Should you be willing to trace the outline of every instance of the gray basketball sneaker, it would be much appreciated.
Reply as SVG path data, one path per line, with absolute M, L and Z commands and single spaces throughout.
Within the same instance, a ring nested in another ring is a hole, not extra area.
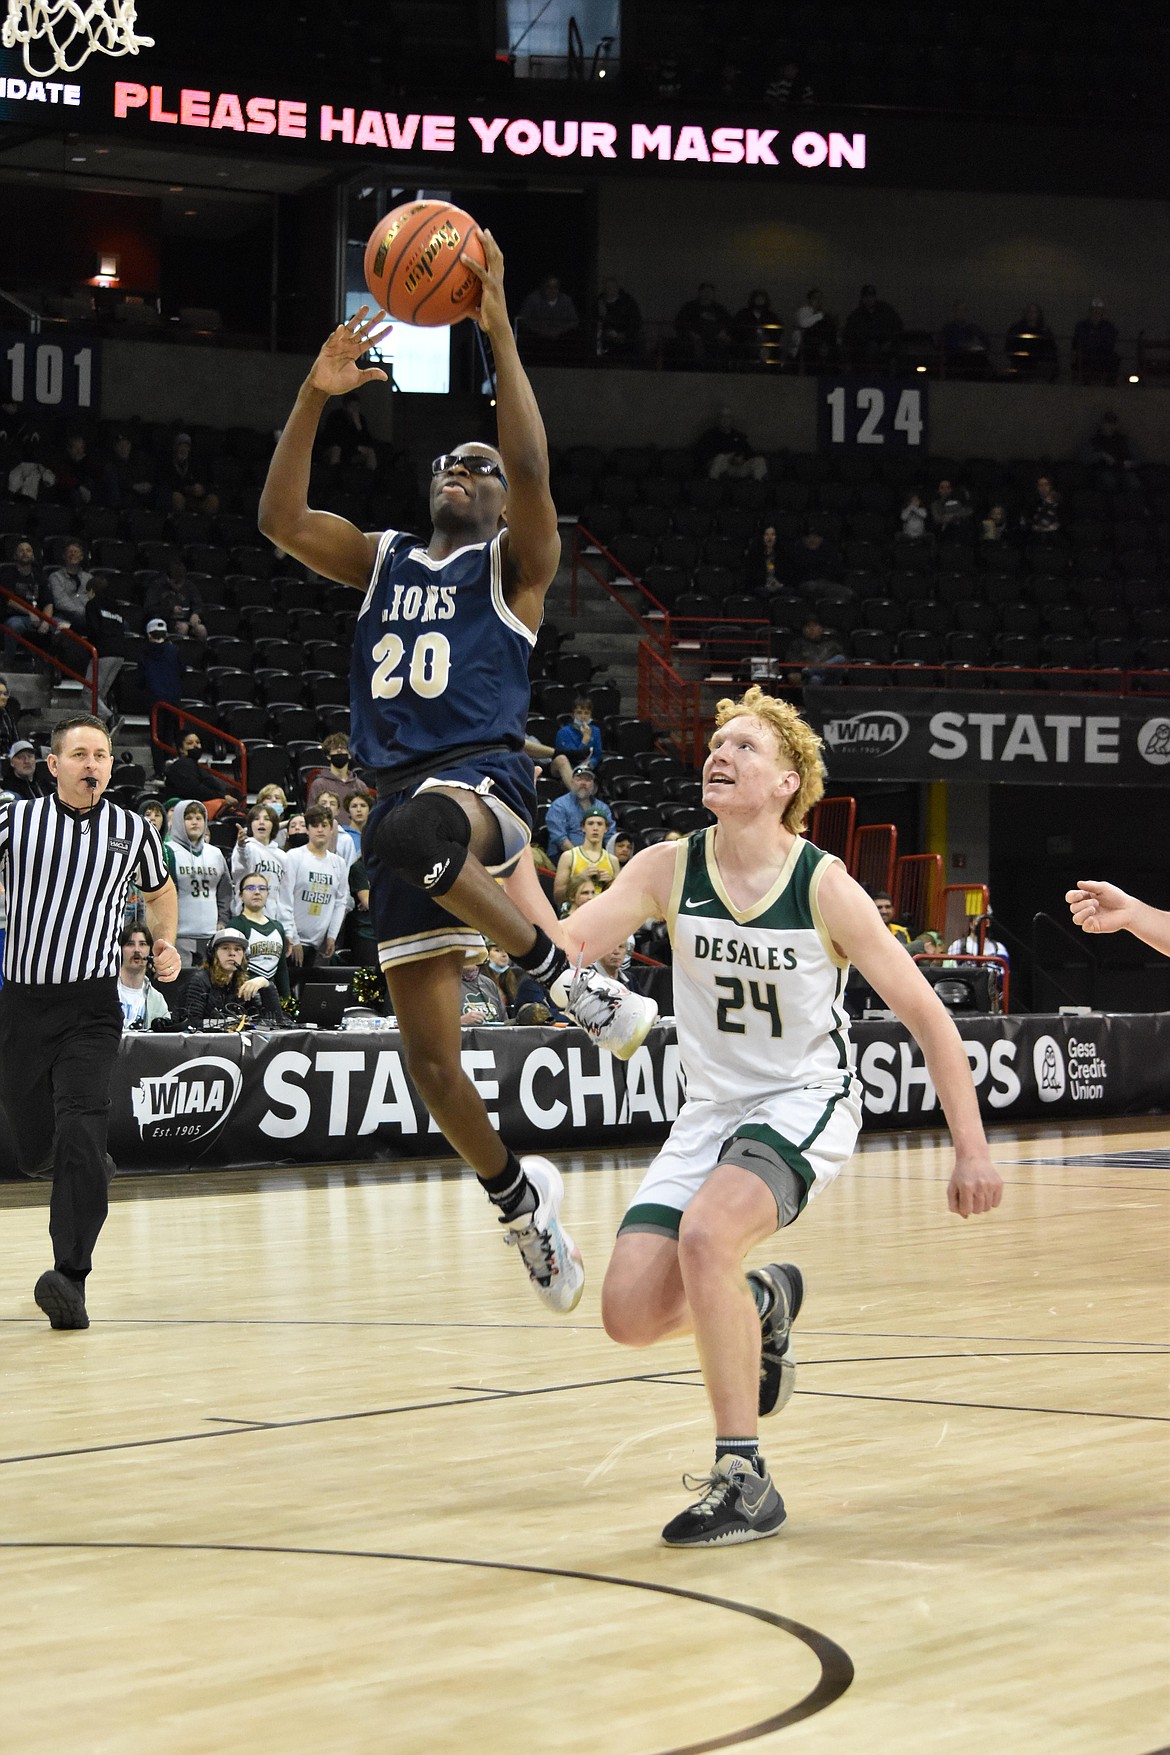
M 534 1288 L 545 1303 L 559 1314 L 571 1313 L 581 1299 L 585 1278 L 581 1254 L 572 1239 L 560 1224 L 559 1212 L 563 1194 L 563 1181 L 558 1168 L 550 1161 L 540 1156 L 528 1155 L 520 1158 L 520 1163 L 537 1196 L 538 1204 L 535 1212 L 521 1215 L 504 1226 L 504 1242 L 517 1247 Z
M 702 1496 L 695 1503 L 668 1523 L 661 1533 L 665 1545 L 687 1547 L 736 1544 L 776 1535 L 787 1518 L 783 1501 L 768 1475 L 759 1476 L 745 1458 L 730 1453 L 717 1461 L 708 1477 L 683 1476 L 683 1485 Z
M 51 1327 L 55 1329 L 87 1329 L 89 1325 L 83 1286 L 54 1269 L 45 1272 L 39 1277 L 34 1289 L 34 1299 L 39 1307 L 49 1318 Z
M 750 1270 L 747 1275 L 749 1282 L 769 1287 L 773 1294 L 772 1308 L 761 1320 L 762 1337 L 758 1408 L 761 1417 L 783 1409 L 792 1394 L 795 1381 L 795 1363 L 790 1344 L 791 1327 L 801 1308 L 804 1292 L 803 1276 L 794 1264 L 770 1264 L 763 1268 Z
M 658 1014 L 657 1003 L 612 980 L 591 966 L 575 969 L 570 984 L 567 971 L 554 983 L 550 991 L 557 1005 L 569 1012 L 577 1024 L 596 1042 L 621 1060 L 628 1060 L 645 1039 Z

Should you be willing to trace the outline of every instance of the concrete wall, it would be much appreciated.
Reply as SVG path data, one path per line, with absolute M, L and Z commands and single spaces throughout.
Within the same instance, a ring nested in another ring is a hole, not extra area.
M 710 422 L 714 407 L 723 400 L 732 405 L 735 421 L 761 449 L 816 450 L 817 387 L 815 379 L 769 378 L 747 374 L 675 374 L 651 372 L 544 369 L 531 374 L 553 445 L 584 443 L 606 446 L 651 443 L 667 446 L 687 445 Z M 1113 390 L 1067 385 L 1004 385 L 930 382 L 930 451 L 937 455 L 1059 458 L 1077 455 L 1105 409 L 1116 408 L 1140 458 L 1170 458 L 1170 390 L 1120 385 Z
M 262 429 L 282 426 L 311 362 L 306 356 L 110 340 L 102 344 L 102 418 L 127 419 L 136 415 L 151 422 L 183 421 L 221 427 L 238 425 Z
M 1040 303 L 1055 334 L 1068 337 L 1093 296 L 1101 296 L 1124 338 L 1167 331 L 1166 285 L 1170 276 L 1170 202 L 964 192 L 876 190 L 871 187 L 784 184 L 709 186 L 662 182 L 651 189 L 624 181 L 599 185 L 598 273 L 615 274 L 638 300 L 648 320 L 669 321 L 702 279 L 714 281 L 721 301 L 735 311 L 753 286 L 764 285 L 786 322 L 811 286 L 821 286 L 828 309 L 843 318 L 856 306 L 860 284 L 873 281 L 910 328 L 938 330 L 960 298 L 997 344 L 1030 300 Z M 695 247 L 696 203 L 701 205 L 702 246 Z

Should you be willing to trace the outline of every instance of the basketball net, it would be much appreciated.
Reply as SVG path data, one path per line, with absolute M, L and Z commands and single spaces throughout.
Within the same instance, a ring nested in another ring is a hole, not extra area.
M 136 6 L 133 0 L 58 0 L 7 0 L 7 15 L 0 31 L 0 39 L 7 50 L 22 45 L 24 66 L 32 78 L 47 79 L 55 72 L 75 72 L 94 51 L 114 57 L 137 53 L 141 47 L 154 47 L 154 39 L 136 36 Z M 40 50 L 34 60 L 34 46 L 40 44 Z

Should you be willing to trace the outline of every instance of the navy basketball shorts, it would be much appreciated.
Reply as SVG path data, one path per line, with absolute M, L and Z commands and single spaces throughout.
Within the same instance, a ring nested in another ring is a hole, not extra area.
M 532 760 L 521 751 L 497 751 L 468 762 L 441 769 L 418 784 L 376 802 L 363 835 L 364 845 L 371 845 L 377 826 L 392 810 L 431 787 L 458 788 L 477 794 L 497 818 L 503 842 L 503 859 L 487 868 L 493 876 L 507 876 L 529 847 L 536 802 Z M 483 949 L 483 937 L 445 909 L 440 899 L 404 881 L 376 859 L 368 859 L 371 913 L 378 944 L 379 965 L 385 969 L 459 949 L 469 956 Z

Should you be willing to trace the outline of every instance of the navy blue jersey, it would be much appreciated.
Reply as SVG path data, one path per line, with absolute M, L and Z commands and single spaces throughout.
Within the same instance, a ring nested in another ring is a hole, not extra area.
M 404 766 L 459 746 L 502 741 L 515 750 L 523 748 L 530 697 L 528 661 L 537 637 L 505 603 L 500 536 L 459 549 L 442 561 L 432 559 L 417 538 L 389 530 L 380 539 L 374 571 L 357 619 L 351 662 L 351 749 L 358 764 L 384 770 Z

